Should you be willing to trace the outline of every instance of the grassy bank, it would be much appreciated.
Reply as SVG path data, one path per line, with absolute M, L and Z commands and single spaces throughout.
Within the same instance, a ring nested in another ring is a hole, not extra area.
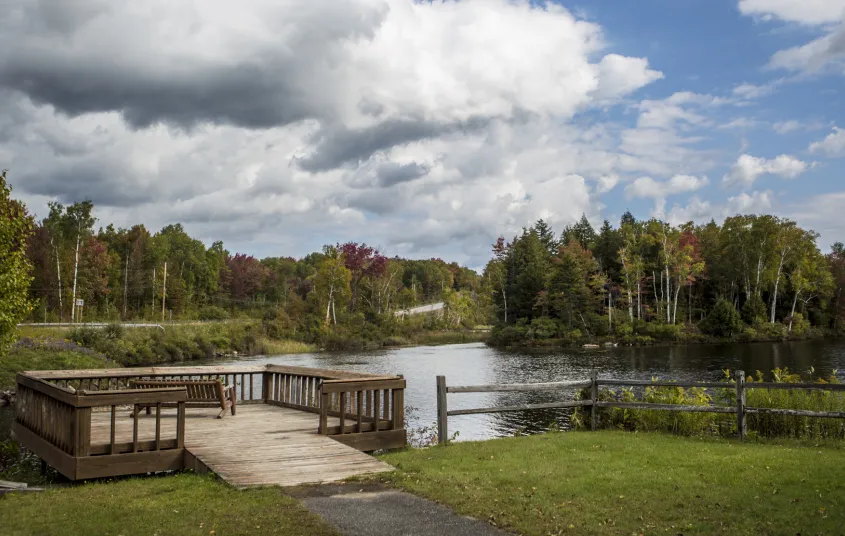
M 0 526 L 3 534 L 8 536 L 61 535 L 65 536 L 101 534 L 118 535 L 222 535 L 335 535 L 336 531 L 293 499 L 272 488 L 243 491 L 237 491 L 211 477 L 191 474 L 181 474 L 176 476 L 125 479 L 120 481 L 89 484 L 25 495 L 10 495 L 0 499 Z
M 14 387 L 16 373 L 25 370 L 94 369 L 112 367 L 118 367 L 118 364 L 95 352 L 89 351 L 70 343 L 62 343 L 48 344 L 33 346 L 16 345 L 4 355 L 0 355 L 0 390 L 7 389 Z
M 452 444 L 448 446 L 386 454 L 382 458 L 401 470 L 383 478 L 400 487 L 453 507 L 457 512 L 489 521 L 501 527 L 527 535 L 568 534 L 838 534 L 845 519 L 845 451 L 839 443 L 816 446 L 789 442 L 778 444 L 678 437 L 669 435 L 603 431 L 599 432 L 573 432 Z
M 159 363 L 178 362 L 213 358 L 220 355 L 249 355 L 301 353 L 315 350 L 315 346 L 294 340 L 271 337 L 260 322 L 216 322 L 205 324 L 187 324 L 165 325 L 164 330 L 156 328 L 125 328 L 117 324 L 101 328 L 80 327 L 69 329 L 43 328 L 25 328 L 17 345 L 49 350 L 44 344 L 52 345 L 62 341 L 69 341 L 103 355 L 124 366 L 150 365 Z

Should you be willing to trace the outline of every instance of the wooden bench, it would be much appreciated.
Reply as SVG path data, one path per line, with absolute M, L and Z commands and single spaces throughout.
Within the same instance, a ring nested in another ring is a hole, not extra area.
M 186 407 L 221 408 L 217 418 L 222 418 L 226 411 L 230 410 L 232 415 L 236 415 L 236 388 L 232 385 L 224 386 L 222 381 L 218 379 L 210 380 L 130 380 L 130 388 L 141 389 L 169 387 L 185 387 L 187 392 Z M 150 414 L 152 406 L 138 404 L 130 416 L 134 416 L 142 407 L 146 407 L 146 413 Z M 162 406 L 172 406 L 167 403 Z

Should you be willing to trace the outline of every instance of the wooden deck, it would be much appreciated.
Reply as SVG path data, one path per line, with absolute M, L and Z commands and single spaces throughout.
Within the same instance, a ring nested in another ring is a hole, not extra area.
M 390 471 L 392 467 L 363 452 L 316 432 L 319 418 L 318 414 L 265 404 L 245 404 L 238 407 L 236 416 L 227 415 L 224 419 L 215 419 L 219 409 L 190 408 L 186 411 L 185 444 L 186 466 L 199 471 L 212 471 L 229 483 L 239 488 L 258 486 L 290 486 L 335 481 L 358 475 Z M 91 413 L 91 448 L 110 443 L 110 411 Z M 116 442 L 132 442 L 133 420 L 129 416 L 130 408 L 116 416 Z M 162 409 L 161 435 L 173 435 L 176 430 L 176 409 Z M 155 416 L 142 413 L 139 419 L 139 437 L 154 436 Z M 335 418 L 328 423 L 336 426 L 339 419 Z

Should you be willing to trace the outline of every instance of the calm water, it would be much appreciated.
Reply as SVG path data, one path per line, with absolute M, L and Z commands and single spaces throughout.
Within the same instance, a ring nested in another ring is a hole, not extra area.
M 444 374 L 448 385 L 469 385 L 499 383 L 586 380 L 592 368 L 598 370 L 601 378 L 648 379 L 654 376 L 670 379 L 717 380 L 724 376 L 723 369 L 770 372 L 775 366 L 803 373 L 813 367 L 817 374 L 829 374 L 835 370 L 845 371 L 845 341 L 824 341 L 781 343 L 643 348 L 614 348 L 598 350 L 568 350 L 546 353 L 531 353 L 495 350 L 482 344 L 473 344 L 407 348 L 365 352 L 321 353 L 261 357 L 219 362 L 220 364 L 251 363 L 270 363 L 404 375 L 408 384 L 405 396 L 406 405 L 412 407 L 409 418 L 411 426 L 429 425 L 436 421 L 435 376 Z M 518 431 L 528 433 L 545 430 L 552 424 L 568 426 L 569 410 L 534 410 L 525 412 L 449 417 L 450 433 L 457 431 L 460 439 L 479 439 L 512 434 Z M 570 392 L 449 394 L 450 409 L 548 402 L 573 397 Z
M 545 353 L 514 352 L 491 349 L 482 344 L 473 344 L 407 348 L 366 352 L 322 353 L 259 357 L 215 362 L 216 364 L 263 363 L 283 364 L 404 375 L 408 383 L 405 397 L 406 405 L 414 408 L 409 415 L 410 426 L 418 426 L 434 424 L 436 418 L 435 377 L 444 374 L 449 385 L 586 380 L 592 368 L 598 370 L 601 378 L 648 379 L 654 376 L 670 379 L 717 380 L 723 377 L 723 369 L 760 370 L 767 374 L 775 367 L 788 367 L 791 371 L 804 372 L 814 366 L 816 374 L 829 374 L 836 369 L 845 372 L 845 341 L 805 341 L 807 342 L 646 348 L 614 348 L 598 350 L 567 350 Z M 516 432 L 533 433 L 547 429 L 553 423 L 566 428 L 569 421 L 569 410 L 536 410 L 527 412 L 449 417 L 450 432 L 459 432 L 459 440 L 479 439 L 512 434 Z M 548 402 L 572 397 L 571 390 L 566 392 L 449 394 L 450 409 Z M 0 438 L 7 434 L 11 423 L 11 412 L 4 408 L 0 412 Z

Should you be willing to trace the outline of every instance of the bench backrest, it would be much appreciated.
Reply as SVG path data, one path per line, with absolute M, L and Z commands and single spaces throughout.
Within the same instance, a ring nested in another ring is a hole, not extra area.
M 185 387 L 187 391 L 187 402 L 214 401 L 223 401 L 225 397 L 222 380 L 131 380 L 130 387 L 140 389 L 166 387 Z

